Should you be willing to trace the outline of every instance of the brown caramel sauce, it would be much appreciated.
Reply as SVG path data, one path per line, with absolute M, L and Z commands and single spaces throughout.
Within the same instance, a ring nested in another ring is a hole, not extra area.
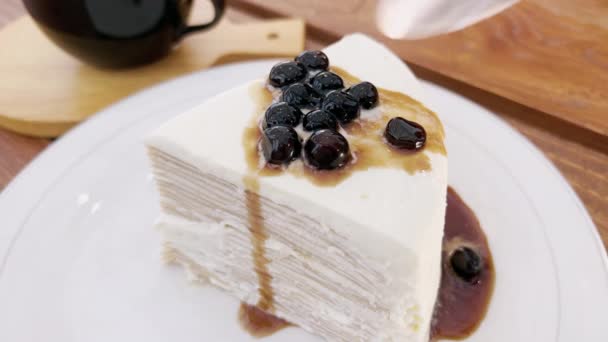
M 486 314 L 493 291 L 495 282 L 495 273 L 492 255 L 485 235 L 475 214 L 453 189 L 448 187 L 446 217 L 444 232 L 442 256 L 442 277 L 431 330 L 431 340 L 444 339 L 462 339 L 471 335 L 477 328 Z M 449 259 L 452 251 L 461 246 L 467 246 L 478 252 L 483 261 L 483 269 L 477 281 L 470 283 L 463 281 L 452 270 Z
M 245 197 L 248 214 L 249 229 L 251 233 L 252 248 L 252 255 L 254 264 L 254 268 L 258 278 L 258 285 L 259 299 L 256 305 L 260 312 L 274 312 L 274 296 L 271 282 L 272 278 L 268 270 L 268 260 L 266 257 L 265 244 L 268 237 L 264 223 L 259 195 L 259 189 L 258 170 L 257 166 L 258 160 L 254 161 L 250 155 L 246 153 L 249 170 L 248 174 L 243 179 L 245 187 Z M 243 142 L 245 150 L 252 149 L 258 151 L 256 146 L 259 135 L 255 137 L 247 135 L 254 132 L 246 129 L 243 138 Z M 271 93 L 263 93 L 261 92 L 257 94 L 256 102 L 260 105 L 256 111 L 257 112 L 264 110 L 263 106 L 273 99 Z M 251 314 L 250 322 L 263 322 L 263 316 L 255 313 Z M 239 314 L 240 317 L 250 317 L 246 314 Z M 256 142 L 253 146 L 250 145 L 253 138 Z M 244 326 L 251 326 L 251 324 L 244 324 Z
M 239 308 L 238 318 L 240 323 L 244 330 L 254 337 L 265 337 L 273 334 L 278 331 L 291 325 L 290 323 L 284 320 L 266 312 L 255 306 L 242 303 Z
M 265 255 L 265 243 L 268 237 L 267 233 L 264 226 L 263 217 L 261 211 L 261 205 L 259 195 L 259 183 L 256 176 L 247 176 L 244 180 L 246 188 L 245 192 L 249 226 L 253 248 L 252 257 L 253 255 L 254 268 L 258 276 L 259 298 L 257 305 L 260 309 L 269 312 L 274 312 L 274 299 L 273 290 L 271 284 L 271 277 L 268 271 L 268 260 Z
M 463 339 L 471 335 L 477 328 L 485 316 L 493 292 L 495 280 L 495 272 L 491 254 L 486 237 L 474 213 L 454 190 L 448 187 L 446 217 L 444 232 L 442 259 L 442 277 L 431 330 L 431 342 L 440 339 Z M 470 246 L 480 254 L 484 262 L 483 272 L 477 282 L 470 284 L 457 277 L 450 267 L 449 260 L 451 251 L 460 246 Z M 271 314 L 267 314 L 254 306 L 242 304 L 239 313 L 239 319 L 244 329 L 256 337 L 267 336 L 289 325 L 289 323 Z
M 379 88 L 379 107 L 373 110 L 377 112 L 373 117 L 363 117 L 343 127 L 342 131 L 347 137 L 353 157 L 351 163 L 341 169 L 328 171 L 314 170 L 306 166 L 302 160 L 296 160 L 287 167 L 271 167 L 265 166 L 260 155 L 258 146 L 261 135 L 260 123 L 266 108 L 271 105 L 276 96 L 263 83 L 255 83 L 250 90 L 250 94 L 258 105 L 256 112 L 244 133 L 243 140 L 247 160 L 250 170 L 257 170 L 258 176 L 274 176 L 286 172 L 298 177 L 304 177 L 314 184 L 321 186 L 334 186 L 349 177 L 354 172 L 367 170 L 371 168 L 387 168 L 402 169 L 411 174 L 432 169 L 428 153 L 433 152 L 445 155 L 446 151 L 444 144 L 444 132 L 442 124 L 436 114 L 425 107 L 421 103 L 402 93 Z M 422 124 L 427 134 L 427 140 L 423 149 L 415 152 L 395 149 L 385 143 L 383 135 L 386 125 L 390 119 L 397 116 Z M 342 77 L 347 87 L 361 81 L 339 68 L 333 66 L 331 70 Z

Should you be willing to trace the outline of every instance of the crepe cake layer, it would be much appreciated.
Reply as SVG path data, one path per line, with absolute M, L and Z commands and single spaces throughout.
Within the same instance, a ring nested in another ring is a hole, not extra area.
M 251 82 L 221 94 L 168 122 L 152 133 L 146 141 L 153 171 L 160 193 L 162 213 L 158 226 L 164 241 L 168 258 L 183 264 L 193 278 L 219 288 L 249 304 L 256 305 L 313 333 L 334 341 L 427 341 L 440 278 L 440 265 L 447 182 L 447 159 L 444 152 L 424 151 L 430 167 L 413 173 L 396 168 L 375 167 L 353 173 L 334 186 L 319 185 L 289 171 L 269 177 L 253 176 L 246 160 L 248 151 L 243 147 L 243 133 L 260 108 L 251 90 L 266 87 L 262 74 L 260 80 Z M 368 81 L 385 90 L 402 93 L 427 104 L 418 82 L 404 63 L 381 44 L 361 34 L 352 34 L 325 49 L 331 64 L 360 79 Z M 438 128 L 429 132 L 443 143 L 443 129 L 438 121 Z M 362 112 L 362 117 L 377 115 L 383 103 L 377 109 Z

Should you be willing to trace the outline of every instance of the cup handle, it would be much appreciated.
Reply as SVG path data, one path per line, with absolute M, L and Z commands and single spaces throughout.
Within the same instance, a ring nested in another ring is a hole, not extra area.
M 220 20 L 223 15 L 225 8 L 225 0 L 211 0 L 214 8 L 214 17 L 210 22 L 202 24 L 196 25 L 187 26 L 180 32 L 179 36 L 180 38 L 188 34 L 196 32 L 207 29 L 215 25 Z

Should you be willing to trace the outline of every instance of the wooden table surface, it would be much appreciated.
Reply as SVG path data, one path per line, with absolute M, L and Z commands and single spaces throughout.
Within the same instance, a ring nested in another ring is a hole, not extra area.
M 545 113 L 535 110 L 457 81 L 452 80 L 425 69 L 414 67 L 414 71 L 420 78 L 431 81 L 469 98 L 493 112 L 508 122 L 540 148 L 557 167 L 567 179 L 581 198 L 598 228 L 605 245 L 608 246 L 608 137 L 570 124 Z M 30 160 L 47 147 L 53 141 L 22 136 L 0 129 L 0 189 L 6 186 Z M 26 12 L 19 0 L 1 0 L 0 5 L 0 28 Z M 335 39 L 315 30 L 308 33 L 307 48 L 320 48 Z M 234 21 L 254 20 L 265 14 L 257 12 L 253 14 L 241 8 L 230 8 L 226 14 Z

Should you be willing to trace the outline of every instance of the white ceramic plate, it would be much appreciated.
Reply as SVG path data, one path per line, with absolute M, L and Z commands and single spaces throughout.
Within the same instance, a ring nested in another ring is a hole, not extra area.
M 57 141 L 24 170 L 0 196 L 0 341 L 243 341 L 252 339 L 239 328 L 236 318 L 238 302 L 215 290 L 190 284 L 180 269 L 163 265 L 160 260 L 159 236 L 151 227 L 159 210 L 141 138 L 154 127 L 212 95 L 248 80 L 264 75 L 271 66 L 271 60 L 230 65 L 194 74 L 151 88 L 108 108 Z M 466 99 L 431 84 L 424 84 L 446 126 L 450 163 L 449 182 L 475 211 L 488 236 L 497 269 L 496 289 L 488 314 L 480 328 L 468 341 L 561 341 L 607 342 L 608 274 L 605 252 L 594 226 L 580 201 L 556 169 L 528 141 L 490 113 Z M 269 337 L 267 341 L 314 341 L 318 339 L 297 328 L 290 328 Z

